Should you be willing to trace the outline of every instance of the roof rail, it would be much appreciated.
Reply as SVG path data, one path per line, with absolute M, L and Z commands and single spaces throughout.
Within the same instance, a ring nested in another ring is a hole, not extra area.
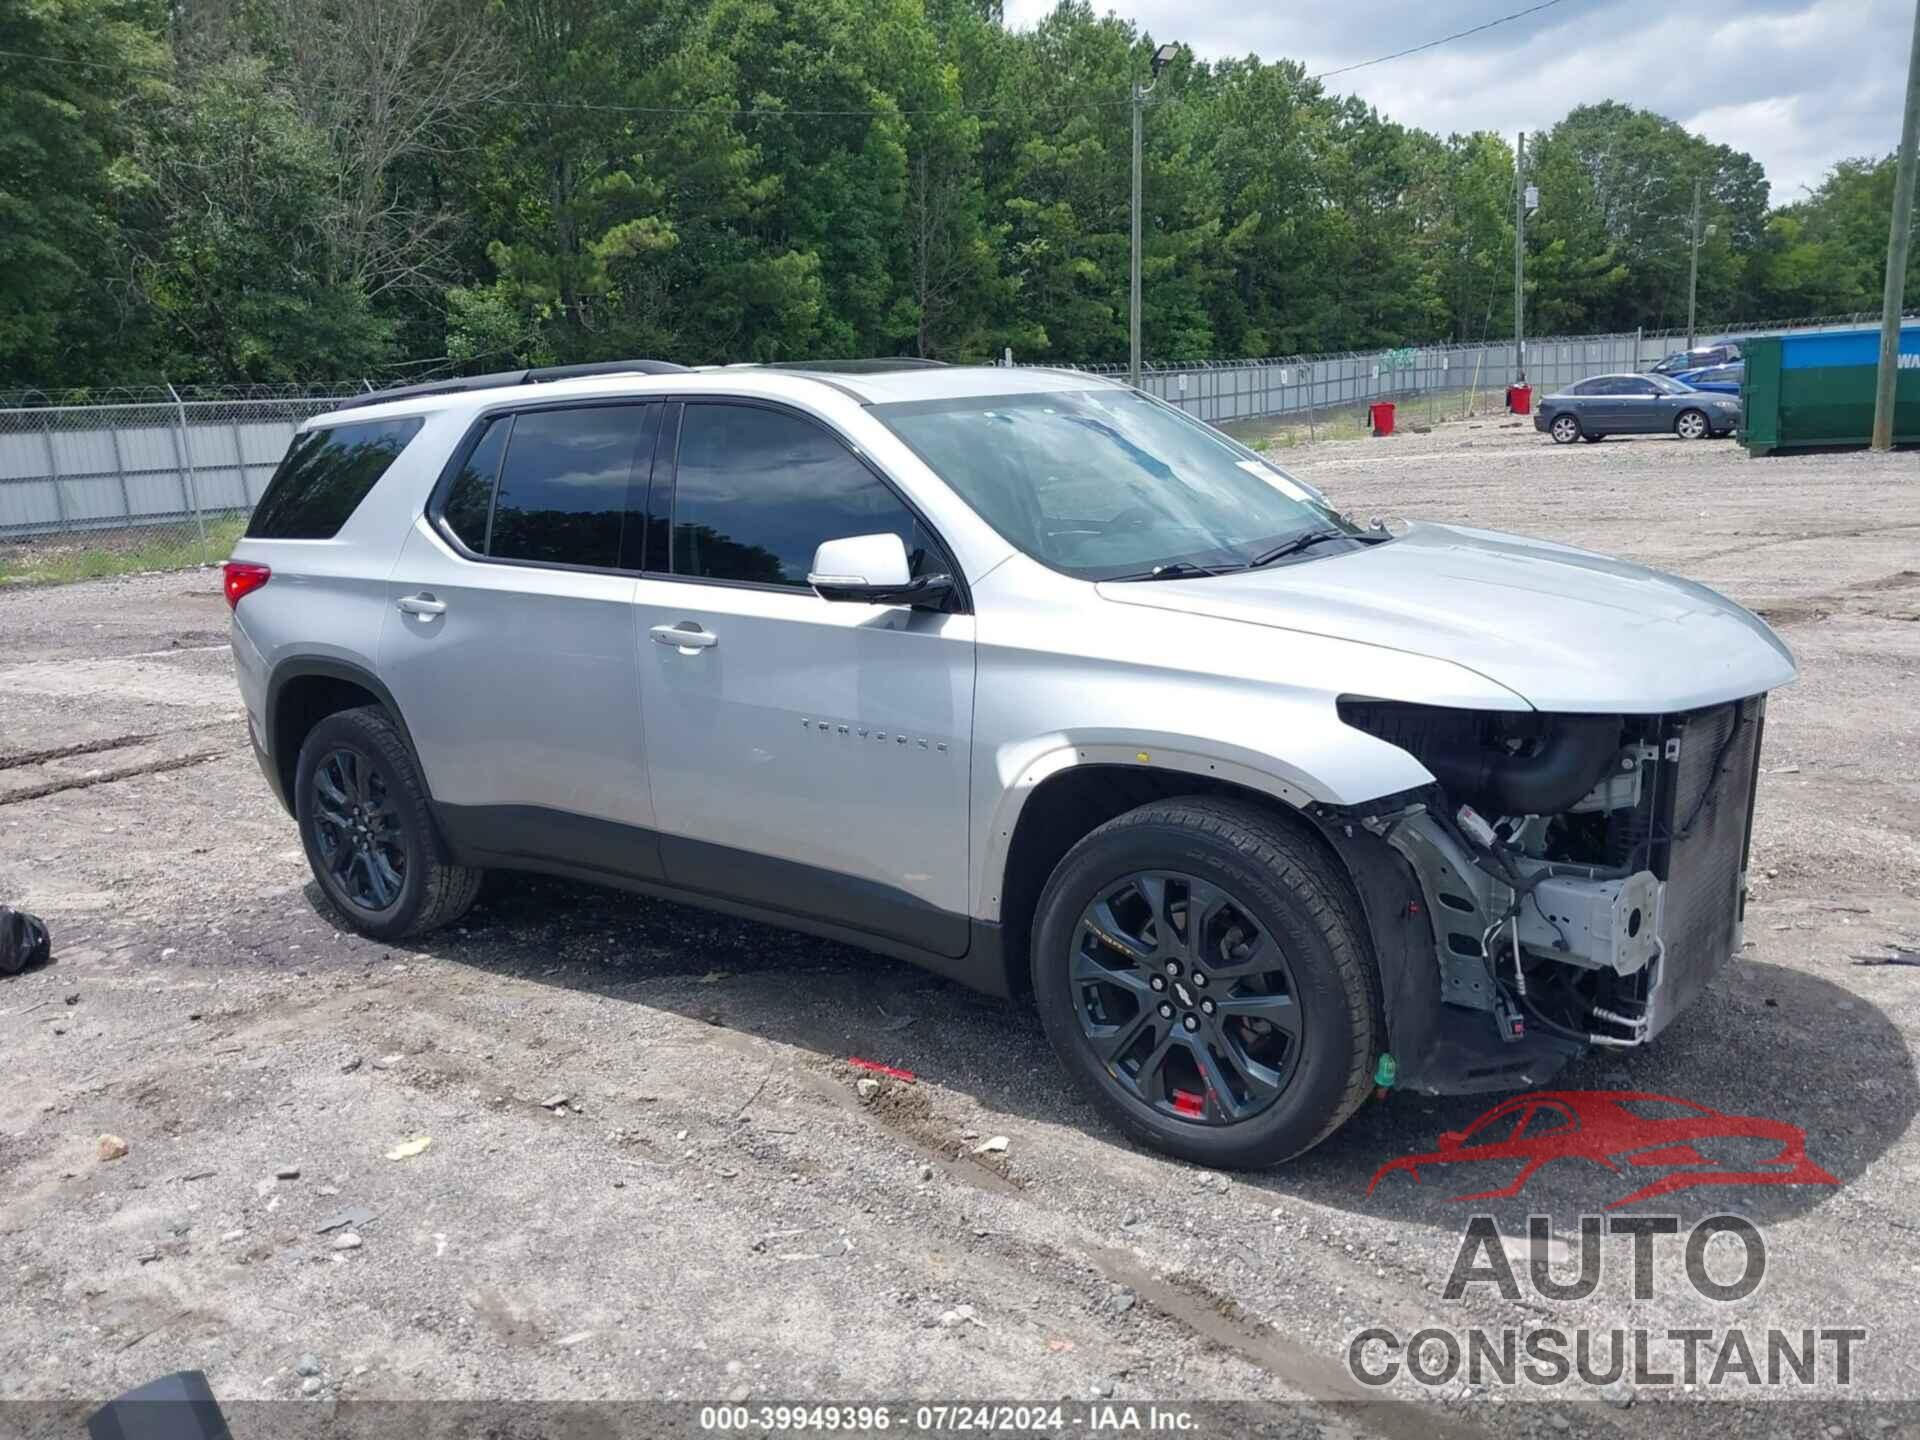
M 614 374 L 669 374 L 686 372 L 688 367 L 662 360 L 641 358 L 543 367 L 445 379 L 398 386 L 342 399 L 336 408 L 343 410 L 384 403 L 394 400 L 457 394 L 479 390 Z
M 917 357 L 877 357 L 871 358 L 827 359 L 780 362 L 766 362 L 764 368 L 810 373 L 859 375 L 946 367 L 947 362 Z

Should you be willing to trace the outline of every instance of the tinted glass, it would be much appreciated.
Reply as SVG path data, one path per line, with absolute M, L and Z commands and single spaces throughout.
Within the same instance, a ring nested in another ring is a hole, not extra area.
M 483 555 L 487 549 L 487 530 L 496 478 L 512 421 L 510 415 L 493 419 L 465 461 L 449 492 L 442 511 L 442 520 L 471 551 Z
M 673 574 L 804 588 L 815 550 L 825 540 L 880 533 L 898 534 L 909 551 L 915 576 L 941 567 L 910 510 L 839 442 L 819 425 L 794 415 L 759 407 L 721 404 L 687 404 L 682 423 L 673 503 L 672 560 Z
M 1582 382 L 1572 388 L 1571 393 L 1583 396 L 1600 395 L 1609 393 L 1610 381 L 1603 379 L 1595 379 Z
M 328 539 L 333 537 L 422 426 L 421 418 L 408 418 L 321 427 L 296 436 L 250 518 L 247 536 L 266 539 Z
M 1003 537 L 1039 561 L 1078 578 L 1101 579 L 1140 575 L 1181 561 L 1209 568 L 1245 566 L 1275 546 L 1312 531 L 1356 532 L 1289 475 L 1170 407 L 1119 386 L 875 406 L 871 410 Z M 1340 552 L 1337 547 L 1309 552 L 1314 557 Z
M 500 475 L 487 552 L 493 558 L 604 568 L 618 567 L 631 476 L 643 431 L 644 406 L 603 406 L 578 409 L 523 412 L 515 417 Z

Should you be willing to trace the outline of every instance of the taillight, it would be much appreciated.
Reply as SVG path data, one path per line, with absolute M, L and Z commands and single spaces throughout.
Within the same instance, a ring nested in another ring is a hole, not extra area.
M 224 590 L 230 608 L 237 606 L 240 599 L 265 585 L 271 577 L 271 571 L 268 566 L 249 562 L 229 561 L 224 564 Z

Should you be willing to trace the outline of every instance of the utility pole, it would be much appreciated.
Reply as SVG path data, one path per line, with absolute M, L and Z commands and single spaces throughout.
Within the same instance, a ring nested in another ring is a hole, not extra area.
M 1920 3 L 1916 3 L 1915 26 L 1910 59 L 1902 134 L 1898 156 L 1883 299 L 1883 313 L 1871 448 L 1884 451 L 1892 448 L 1898 372 L 1899 346 L 1906 266 L 1914 213 L 1916 185 L 1916 149 L 1920 147 Z
M 1132 87 L 1132 130 L 1129 329 L 1130 341 L 1130 383 L 1137 389 L 1141 383 L 1142 153 L 1143 114 L 1146 96 L 1151 87 L 1136 81 Z
M 1141 380 L 1142 154 L 1143 119 L 1146 100 L 1161 73 L 1178 56 L 1178 46 L 1170 42 L 1158 47 L 1150 60 L 1151 79 L 1144 84 L 1136 81 L 1131 88 L 1132 110 L 1132 156 L 1131 179 L 1129 332 L 1130 338 L 1130 383 L 1137 388 Z
M 1514 338 L 1517 375 L 1516 383 L 1524 384 L 1526 379 L 1524 343 L 1524 258 L 1526 209 L 1525 204 L 1525 132 L 1519 132 L 1515 156 L 1514 216 L 1515 241 L 1514 264 Z
M 1694 182 L 1690 237 L 1690 265 L 1688 299 L 1687 348 L 1690 352 L 1695 346 L 1698 265 L 1701 234 L 1702 180 L 1697 176 Z

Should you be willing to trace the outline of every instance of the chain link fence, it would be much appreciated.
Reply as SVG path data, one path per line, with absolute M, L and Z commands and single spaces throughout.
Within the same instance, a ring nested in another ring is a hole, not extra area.
M 372 387 L 358 382 L 298 388 L 112 389 L 83 392 L 0 394 L 0 582 L 57 581 L 213 563 L 226 559 L 299 424 Z M 1211 424 L 1275 419 L 1304 421 L 1311 435 L 1320 418 L 1341 416 L 1380 398 L 1421 403 L 1434 420 L 1497 400 L 1520 367 L 1513 342 L 1399 347 L 1385 350 L 1146 367 L 1141 387 Z M 1530 338 L 1525 345 L 1525 375 L 1539 394 L 1593 374 L 1644 369 L 1685 344 L 1684 332 Z M 1753 334 L 1853 328 L 1878 316 L 1833 316 L 1700 329 L 1701 342 Z M 1092 373 L 1125 375 L 1124 365 L 1070 367 Z
M 357 384 L 286 392 L 228 389 L 218 391 L 120 390 L 88 395 L 81 403 L 53 403 L 66 397 L 27 395 L 0 398 L 0 581 L 74 579 L 217 562 L 226 558 L 298 425 L 364 388 Z

